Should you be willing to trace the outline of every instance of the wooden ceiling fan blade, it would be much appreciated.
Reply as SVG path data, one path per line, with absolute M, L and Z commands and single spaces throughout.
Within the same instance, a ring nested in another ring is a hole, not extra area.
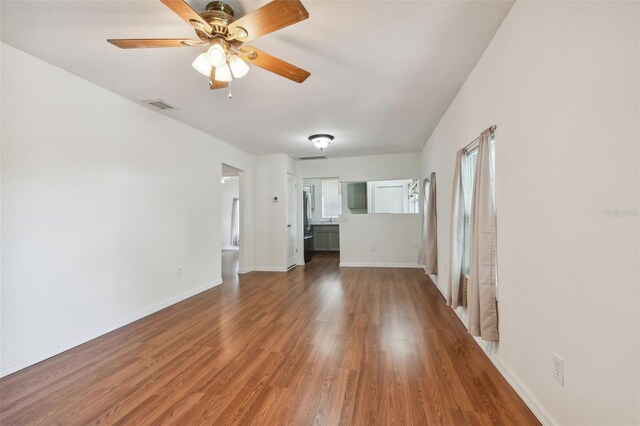
M 122 49 L 141 48 L 177 47 L 186 47 L 195 46 L 203 44 L 201 41 L 186 39 L 107 39 L 108 42 Z
M 228 82 L 224 82 L 216 80 L 215 81 L 215 76 L 216 68 L 212 66 L 210 77 L 210 90 L 214 90 L 228 87 Z
M 236 35 L 237 39 L 243 42 L 249 42 L 257 38 L 301 21 L 306 20 L 309 16 L 308 12 L 299 0 L 275 0 L 262 7 L 244 16 L 230 24 L 228 28 L 231 35 Z M 242 30 L 246 31 L 246 35 Z
M 242 50 L 238 51 L 238 55 L 247 62 L 264 69 L 301 84 L 310 76 L 309 72 L 277 58 L 251 46 L 244 46 Z
M 187 23 L 195 28 L 205 32 L 211 34 L 213 30 L 211 26 L 183 0 L 160 0 L 161 2 L 179 16 Z

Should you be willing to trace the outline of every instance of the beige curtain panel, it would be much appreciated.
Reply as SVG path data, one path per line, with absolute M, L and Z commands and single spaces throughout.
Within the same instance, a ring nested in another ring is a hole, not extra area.
M 426 198 L 426 207 L 423 212 L 424 216 L 424 230 L 425 254 L 424 260 L 425 264 L 425 272 L 428 274 L 438 274 L 437 232 L 436 196 L 436 175 L 434 171 L 426 183 L 425 181 L 425 190 L 423 198 Z M 428 194 L 426 191 L 428 186 Z
M 463 280 L 464 276 L 463 267 L 464 239 L 464 198 L 462 176 L 462 166 L 463 150 L 457 151 L 452 192 L 451 209 L 450 261 L 450 270 L 448 283 L 447 302 L 454 309 L 463 305 Z
M 499 340 L 498 329 L 498 317 L 496 295 L 496 223 L 495 204 L 493 187 L 494 181 L 492 159 L 490 153 L 490 140 L 493 130 L 487 129 L 480 135 L 471 211 L 470 273 L 467 298 L 468 307 L 469 333 L 475 336 L 480 336 L 483 340 L 494 341 Z

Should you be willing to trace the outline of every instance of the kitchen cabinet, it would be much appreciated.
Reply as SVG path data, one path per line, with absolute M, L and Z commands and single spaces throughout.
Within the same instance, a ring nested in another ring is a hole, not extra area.
M 357 182 L 355 183 L 347 183 L 347 207 L 352 210 L 355 209 L 367 209 L 367 182 Z
M 340 247 L 339 240 L 339 225 L 314 225 L 312 226 L 314 238 L 314 251 L 339 251 Z
M 339 251 L 340 249 L 339 233 L 337 227 L 335 232 L 329 232 L 327 233 L 328 237 L 328 250 L 335 251 Z

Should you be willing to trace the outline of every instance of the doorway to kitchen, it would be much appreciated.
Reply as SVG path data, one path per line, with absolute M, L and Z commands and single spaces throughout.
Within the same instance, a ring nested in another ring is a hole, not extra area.
M 307 263 L 312 261 L 314 257 L 340 254 L 340 227 L 339 220 L 341 215 L 342 201 L 341 187 L 338 177 L 334 178 L 303 178 L 303 218 L 304 262 Z

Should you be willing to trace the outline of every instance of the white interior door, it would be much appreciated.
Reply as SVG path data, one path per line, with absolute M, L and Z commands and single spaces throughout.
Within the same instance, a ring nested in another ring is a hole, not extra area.
M 403 213 L 403 208 L 404 194 L 403 187 L 399 185 L 395 186 L 388 185 L 390 186 L 376 186 L 375 191 L 375 213 Z
M 287 174 L 287 207 L 286 211 L 287 237 L 287 267 L 295 266 L 297 262 L 296 243 L 296 215 L 297 211 L 296 206 L 296 184 L 294 175 Z

